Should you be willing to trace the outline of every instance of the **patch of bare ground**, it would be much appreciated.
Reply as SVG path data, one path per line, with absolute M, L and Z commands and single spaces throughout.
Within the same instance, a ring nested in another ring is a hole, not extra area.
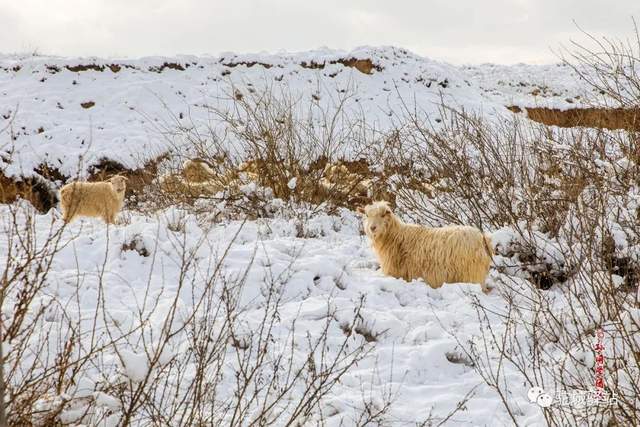
M 241 65 L 247 66 L 245 67 L 250 68 L 256 65 L 259 65 L 267 69 L 271 68 L 274 66 L 271 64 L 254 61 L 246 62 L 248 61 L 241 61 L 237 62 L 226 62 L 221 64 L 227 67 L 232 68 Z
M 117 73 L 124 69 L 136 69 L 138 68 L 130 64 L 116 63 L 101 65 L 93 63 L 86 64 L 68 65 L 64 68 L 72 72 L 82 72 L 91 71 L 102 72 L 108 69 L 113 73 Z M 172 62 L 165 62 L 158 66 L 152 66 L 147 69 L 151 72 L 161 73 L 167 69 L 183 71 L 192 65 L 188 63 L 183 64 Z M 51 70 L 52 65 L 46 67 Z
M 364 74 L 370 75 L 375 71 L 382 71 L 383 69 L 380 65 L 374 64 L 372 60 L 367 58 L 361 59 L 350 57 L 327 62 L 303 62 L 298 64 L 304 68 L 313 69 L 322 69 L 329 64 L 341 64 L 346 67 L 354 68 Z M 74 65 L 67 65 L 63 68 L 71 72 L 78 73 L 91 71 L 98 72 L 103 72 L 109 70 L 114 73 L 118 73 L 123 69 L 139 69 L 133 65 L 121 63 L 100 64 L 94 63 L 82 63 Z M 165 62 L 159 65 L 149 67 L 148 71 L 157 73 L 161 73 L 167 70 L 184 71 L 193 65 L 197 65 L 197 63 L 189 63 Z M 221 59 L 222 65 L 229 68 L 236 67 L 242 65 L 248 68 L 258 65 L 268 69 L 275 65 L 257 61 L 249 61 L 225 62 Z M 51 74 L 55 74 L 64 70 L 60 66 L 47 64 L 45 69 Z M 20 70 L 20 66 L 18 65 L 10 69 L 0 67 L 0 69 L 16 72 Z
M 349 58 L 347 59 L 343 59 L 336 61 L 339 63 L 347 67 L 355 68 L 359 71 L 365 74 L 372 74 L 372 70 L 382 71 L 382 67 L 378 65 L 373 64 L 373 62 L 369 59 L 363 59 Z
M 20 177 L 16 178 L 8 177 L 0 171 L 0 203 L 12 203 L 20 199 L 28 200 L 39 212 L 46 212 L 56 205 L 58 201 L 56 193 L 42 178 L 34 177 Z
M 56 168 L 51 166 L 46 163 L 43 163 L 37 166 L 34 170 L 38 175 L 45 179 L 49 181 L 54 181 L 65 182 L 69 180 L 69 177 L 63 174 Z
M 160 73 L 167 69 L 182 71 L 183 71 L 191 65 L 187 63 L 183 67 L 183 65 L 178 63 L 174 63 L 164 62 L 162 65 L 158 66 L 154 66 L 149 68 L 149 71 L 154 72 Z
M 373 63 L 371 59 L 343 58 L 345 59 L 334 60 L 336 61 L 330 61 L 329 64 L 334 64 L 339 63 L 346 67 L 354 68 L 364 74 L 372 74 L 373 70 L 382 71 L 383 69 L 382 67 Z M 315 62 L 313 61 L 308 63 L 303 61 L 300 65 L 304 68 L 315 69 L 324 69 L 327 63 L 321 62 Z
M 125 64 L 119 64 L 115 63 L 104 65 L 100 65 L 93 63 L 88 64 L 79 64 L 71 66 L 69 65 L 64 68 L 72 72 L 77 72 L 94 71 L 101 72 L 108 68 L 114 73 L 120 72 L 122 68 L 136 69 L 133 65 Z M 46 67 L 51 70 L 51 65 Z M 59 71 L 58 67 L 53 66 L 58 70 L 55 71 Z
M 573 108 L 565 110 L 541 107 L 529 107 L 509 106 L 506 108 L 515 113 L 521 113 L 525 112 L 530 120 L 550 126 L 556 126 L 565 128 L 578 127 L 588 127 L 614 130 L 618 129 L 632 131 L 636 131 L 640 130 L 640 108 L 599 108 L 595 107 L 581 108 Z
M 20 71 L 22 67 L 20 65 L 16 65 L 12 67 L 0 67 L 0 70 L 7 72 L 11 71 L 12 72 L 16 73 Z
M 382 67 L 373 63 L 371 59 L 344 58 L 326 63 L 327 62 L 317 62 L 313 61 L 309 62 L 303 61 L 300 66 L 307 69 L 324 69 L 327 64 L 341 64 L 346 67 L 354 68 L 364 74 L 371 75 L 375 69 L 375 71 L 383 71 Z M 268 63 L 253 61 L 239 61 L 237 62 L 223 62 L 222 65 L 229 68 L 233 68 L 242 65 L 248 68 L 259 65 L 267 69 L 272 68 L 274 65 Z

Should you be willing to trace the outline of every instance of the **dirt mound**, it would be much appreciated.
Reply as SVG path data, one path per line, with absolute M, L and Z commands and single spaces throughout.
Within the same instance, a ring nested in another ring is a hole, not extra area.
M 108 68 L 114 73 L 118 72 L 123 68 L 135 69 L 135 67 L 131 65 L 127 64 L 118 64 L 114 63 L 105 65 L 100 65 L 93 63 L 87 64 L 80 64 L 72 66 L 68 65 L 65 68 L 70 71 L 80 73 L 78 72 L 92 71 L 101 72 Z M 55 72 L 60 71 L 57 67 L 53 66 L 46 66 L 51 72 Z
M 629 109 L 617 108 L 613 109 L 605 108 L 574 108 L 566 110 L 561 110 L 552 108 L 508 106 L 507 108 L 514 113 L 526 112 L 529 119 L 542 124 L 567 128 L 581 126 L 614 130 L 618 129 L 632 131 L 636 131 L 640 130 L 640 108 Z
M 39 212 L 47 212 L 58 203 L 57 192 L 46 183 L 43 179 L 35 177 L 23 178 L 9 178 L 0 172 L 0 203 L 12 203 L 19 199 L 23 199 L 29 201 Z
M 362 73 L 367 74 L 372 74 L 373 70 L 382 71 L 382 67 L 373 63 L 371 59 L 366 59 L 347 58 L 334 61 L 330 61 L 329 64 L 334 64 L 339 63 L 346 67 L 355 68 Z M 304 68 L 315 69 L 322 69 L 327 65 L 323 62 L 313 62 L 313 61 L 309 63 L 303 61 L 300 65 Z
M 383 71 L 382 67 L 373 63 L 372 59 L 359 59 L 352 57 L 348 57 L 326 62 L 318 62 L 312 61 L 299 63 L 303 68 L 316 69 L 322 69 L 329 64 L 341 64 L 346 67 L 354 68 L 364 74 L 370 75 L 375 71 Z M 103 72 L 109 70 L 114 73 L 118 73 L 123 69 L 141 70 L 132 64 L 120 63 L 99 64 L 95 63 L 80 63 L 75 65 L 65 65 L 64 68 L 70 72 L 79 73 L 90 71 L 97 72 Z M 164 62 L 162 64 L 148 67 L 147 70 L 151 72 L 161 73 L 167 70 L 183 71 L 192 66 L 196 66 L 199 64 L 195 62 L 176 63 L 178 62 Z M 256 65 L 260 65 L 266 69 L 272 68 L 275 65 L 264 62 L 252 61 L 228 61 L 221 64 L 226 67 L 232 68 L 242 65 L 250 68 Z M 46 70 L 51 74 L 55 74 L 64 70 L 56 65 L 46 64 Z M 16 66 L 11 70 L 15 72 L 20 71 L 20 66 Z M 8 72 L 8 69 L 0 67 L 0 68 Z

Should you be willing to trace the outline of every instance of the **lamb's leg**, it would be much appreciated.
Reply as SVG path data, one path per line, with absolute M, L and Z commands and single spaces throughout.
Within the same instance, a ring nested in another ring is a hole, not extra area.
M 64 223 L 69 223 L 73 221 L 78 215 L 81 210 L 79 205 L 81 203 L 79 199 L 74 199 L 67 203 L 61 203 L 60 207 L 63 215 L 62 215 Z
M 104 217 L 104 221 L 108 224 L 115 224 L 115 213 L 111 212 L 107 212 Z
M 490 277 L 488 273 L 484 274 L 483 274 L 482 278 L 480 278 L 479 282 L 481 285 L 481 286 L 483 293 L 488 294 L 491 290 L 491 288 L 489 288 L 488 281 L 489 277 Z
M 71 222 L 74 218 L 74 216 L 70 211 L 66 209 L 62 209 L 62 220 L 67 224 Z

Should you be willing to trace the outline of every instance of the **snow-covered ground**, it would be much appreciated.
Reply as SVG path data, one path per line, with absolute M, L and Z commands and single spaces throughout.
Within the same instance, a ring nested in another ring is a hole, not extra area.
M 427 114 L 436 126 L 442 103 L 491 117 L 512 114 L 504 108 L 511 105 L 568 108 L 578 106 L 588 98 L 589 93 L 570 68 L 562 65 L 537 66 L 525 65 L 506 66 L 486 65 L 458 67 L 418 56 L 403 49 L 386 47 L 382 48 L 362 48 L 349 52 L 327 50 L 275 55 L 258 54 L 246 55 L 227 54 L 220 57 L 154 57 L 131 60 L 76 58 L 0 56 L 0 130 L 12 119 L 16 139 L 13 163 L 6 168 L 5 175 L 30 175 L 37 165 L 45 163 L 68 176 L 73 176 L 105 157 L 134 168 L 167 150 L 167 142 L 160 137 L 158 127 L 167 122 L 172 113 L 185 127 L 215 120 L 205 106 L 225 108 L 236 93 L 260 92 L 267 88 L 286 93 L 299 100 L 302 109 L 317 105 L 330 112 L 345 97 L 344 109 L 351 114 L 364 116 L 370 126 L 382 129 L 391 127 L 405 108 L 417 108 Z M 340 62 L 353 59 L 370 60 L 374 67 L 369 74 Z M 352 154 L 348 143 L 339 153 L 347 158 Z M 0 141 L 0 147 L 8 150 L 8 141 Z
M 203 229 L 192 216 L 171 210 L 152 218 L 125 212 L 126 225 L 108 228 L 100 220 L 80 220 L 65 230 L 61 243 L 64 248 L 55 256 L 41 303 L 55 299 L 44 325 L 52 328 L 49 337 L 54 343 L 67 334 L 61 308 L 84 328 L 91 330 L 100 303 L 110 321 L 98 322 L 98 330 L 110 325 L 115 336 L 134 330 L 141 318 L 149 318 L 147 326 L 96 359 L 96 366 L 83 370 L 77 388 L 68 394 L 67 399 L 95 396 L 98 408 L 118 408 L 117 400 L 103 392 L 123 379 L 140 382 L 146 376 L 148 364 L 140 336 L 158 337 L 166 323 L 170 306 L 178 299 L 176 324 L 198 311 L 198 301 L 207 286 L 221 287 L 221 277 L 212 282 L 206 273 L 223 257 L 223 277 L 230 282 L 246 273 L 247 279 L 239 301 L 243 309 L 241 321 L 248 334 L 256 333 L 262 324 L 266 302 L 265 284 L 276 277 L 280 296 L 279 321 L 272 334 L 273 348 L 286 348 L 294 330 L 297 344 L 290 350 L 294 360 L 304 360 L 307 353 L 306 336 L 319 337 L 329 317 L 327 354 L 313 354 L 317 359 L 335 357 L 362 298 L 360 330 L 349 337 L 347 349 L 363 343 L 368 352 L 365 358 L 346 373 L 321 404 L 329 426 L 352 425 L 367 399 L 379 402 L 392 395 L 392 408 L 384 417 L 383 425 L 415 425 L 428 420 L 439 424 L 471 392 L 469 401 L 449 419 L 449 425 L 507 425 L 511 422 L 496 393 L 484 383 L 458 345 L 478 339 L 478 322 L 474 302 L 477 298 L 499 313 L 506 307 L 496 293 L 484 295 L 477 284 L 452 284 L 433 290 L 420 281 L 409 283 L 381 275 L 355 214 L 345 209 L 337 216 L 317 215 L 302 223 L 304 238 L 295 237 L 300 233 L 295 220 L 274 219 L 243 223 L 234 221 Z M 541 408 L 528 402 L 524 378 L 507 370 L 507 379 L 512 386 L 509 404 L 518 409 L 518 421 L 530 426 L 541 419 Z M 193 351 L 185 331 L 172 338 L 162 357 L 184 359 Z M 35 217 L 36 234 L 42 237 L 63 225 L 53 212 Z M 230 345 L 220 393 L 221 397 L 234 390 L 234 350 Z M 193 254 L 194 261 L 186 272 L 182 271 L 181 253 Z M 61 418 L 71 422 L 79 412 L 77 408 L 63 412 Z M 3 233 L 0 250 L 7 251 L 7 233 Z M 94 337 L 87 334 L 83 340 L 87 348 Z M 2 218 L 9 218 L 8 207 L 2 207 Z M 216 293 L 215 303 L 220 305 L 222 296 Z M 492 320 L 500 331 L 499 317 Z M 490 357 L 495 362 L 501 355 L 495 354 Z
M 271 218 L 247 221 L 208 222 L 173 207 L 150 215 L 125 210 L 120 224 L 108 227 L 99 220 L 83 219 L 66 227 L 43 289 L 31 310 L 49 307 L 38 323 L 53 348 L 50 353 L 21 355 L 20 364 L 39 367 L 54 364 L 56 352 L 72 334 L 79 344 L 73 354 L 116 340 L 76 371 L 76 383 L 65 386 L 67 405 L 59 418 L 69 423 L 105 420 L 104 425 L 117 425 L 126 391 L 145 381 L 150 356 L 158 355 L 156 374 L 165 377 L 179 397 L 196 368 L 194 329 L 181 330 L 158 350 L 158 338 L 183 324 L 198 325 L 201 318 L 213 335 L 221 319 L 206 317 L 229 301 L 223 286 L 242 282 L 234 346 L 224 343 L 220 367 L 215 372 L 220 401 L 233 400 L 243 342 L 249 342 L 262 326 L 271 303 L 269 289 L 276 289 L 279 299 L 275 325 L 268 337 L 273 354 L 283 354 L 296 366 L 314 357 L 314 367 L 341 355 L 341 344 L 346 340 L 347 350 L 362 347 L 364 358 L 348 370 L 320 403 L 327 426 L 352 425 L 364 408 L 381 408 L 388 397 L 392 402 L 380 425 L 419 425 L 426 420 L 449 425 L 513 425 L 544 425 L 543 409 L 526 396 L 532 380 L 504 361 L 501 352 L 482 343 L 476 303 L 481 302 L 496 335 L 514 338 L 526 360 L 533 338 L 527 328 L 505 331 L 503 314 L 511 309 L 498 289 L 485 296 L 478 285 L 452 284 L 433 290 L 420 280 L 409 283 L 382 275 L 355 213 L 345 209 L 333 216 L 289 206 Z M 269 90 L 290 92 L 303 110 L 313 105 L 331 112 L 345 96 L 344 113 L 365 118 L 371 128 L 392 129 L 401 111 L 418 107 L 437 125 L 442 103 L 478 113 L 490 120 L 512 114 L 505 107 L 511 105 L 568 108 L 585 104 L 590 94 L 568 66 L 454 66 L 420 57 L 401 49 L 387 47 L 341 52 L 324 50 L 295 54 L 123 59 L 0 56 L 0 131 L 10 124 L 16 140 L 0 140 L 0 169 L 7 175 L 29 175 L 43 162 L 71 177 L 106 157 L 135 169 L 171 148 L 159 130 L 174 118 L 184 127 L 218 123 L 206 107 L 228 108 L 233 97 Z M 497 255 L 494 263 L 513 275 L 491 271 L 490 287 L 507 280 L 517 296 L 513 307 L 531 302 L 537 290 L 509 269 L 507 260 Z M 7 229 L 16 230 L 8 206 L 0 206 L 0 271 L 6 267 L 10 236 L 17 250 L 28 250 Z M 25 207 L 34 216 L 33 232 L 40 244 L 63 225 L 56 210 L 40 215 Z M 499 365 L 501 397 L 474 368 L 480 362 L 491 369 Z M 495 233 L 493 245 L 508 245 L 513 233 L 508 227 Z M 321 336 L 326 327 L 326 352 L 313 352 L 309 341 Z M 57 397 L 47 393 L 36 404 L 46 414 Z M 470 360 L 464 353 L 471 348 L 487 349 L 484 360 Z M 354 60 L 370 60 L 371 71 L 344 65 Z M 149 406 L 135 414 L 134 421 L 154 419 Z M 333 155 L 347 158 L 354 154 L 348 141 Z M 304 393 L 304 381 L 288 391 L 289 401 Z M 10 293 L 5 315 L 15 315 L 9 308 L 20 295 Z M 557 247 L 542 243 L 542 259 Z M 582 373 L 590 379 L 592 362 L 581 365 Z M 549 352 L 561 359 L 566 355 L 551 344 Z M 525 323 L 537 325 L 533 310 Z M 209 295 L 211 305 L 203 305 L 202 295 Z M 266 367 L 261 375 L 276 375 Z M 359 326 L 349 333 L 350 322 Z M 580 346 L 589 339 L 582 333 Z

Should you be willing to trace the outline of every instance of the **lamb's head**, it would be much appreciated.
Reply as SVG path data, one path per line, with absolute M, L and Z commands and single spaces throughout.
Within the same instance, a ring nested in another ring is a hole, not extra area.
M 113 188 L 116 192 L 116 193 L 124 195 L 124 193 L 126 189 L 126 184 L 127 178 L 123 176 L 119 175 L 116 175 L 106 181 L 110 182 Z
M 364 214 L 364 229 L 367 236 L 374 240 L 387 234 L 391 228 L 397 224 L 398 220 L 393 213 L 387 201 L 378 201 L 366 206 L 364 209 L 359 209 L 360 212 Z

